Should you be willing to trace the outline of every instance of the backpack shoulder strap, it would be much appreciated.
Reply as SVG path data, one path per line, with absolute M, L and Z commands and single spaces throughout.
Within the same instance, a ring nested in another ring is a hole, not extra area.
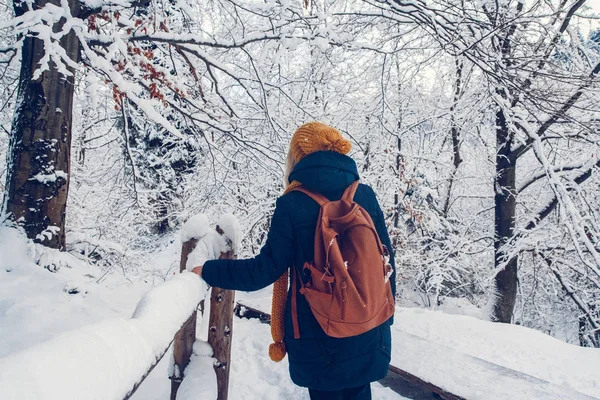
M 307 195 L 319 204 L 321 207 L 326 204 L 330 202 L 326 197 L 320 194 L 310 191 L 302 186 L 298 186 L 298 187 L 292 189 L 291 191 L 298 191 L 303 193 Z
M 352 202 L 357 189 L 359 184 L 359 180 L 356 180 L 346 189 L 341 199 L 346 201 L 348 202 Z

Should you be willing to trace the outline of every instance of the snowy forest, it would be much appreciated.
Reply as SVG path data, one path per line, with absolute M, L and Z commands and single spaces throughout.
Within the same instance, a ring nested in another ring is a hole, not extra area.
M 600 5 L 582 0 L 209 0 L 16 0 L 2 3 L 0 22 L 0 159 L 0 189 L 3 193 L 0 225 L 19 228 L 31 241 L 68 254 L 102 271 L 99 282 L 112 275 L 161 282 L 176 271 L 176 263 L 158 273 L 150 267 L 158 251 L 173 242 L 185 222 L 194 215 L 233 213 L 242 225 L 241 257 L 257 254 L 265 240 L 276 199 L 284 193 L 283 172 L 290 138 L 297 127 L 308 121 L 323 121 L 340 130 L 351 142 L 362 180 L 373 187 L 383 209 L 396 255 L 398 305 L 434 309 L 477 308 L 491 320 L 533 328 L 570 344 L 600 348 Z M 37 257 L 38 264 L 54 274 L 66 267 L 54 258 Z

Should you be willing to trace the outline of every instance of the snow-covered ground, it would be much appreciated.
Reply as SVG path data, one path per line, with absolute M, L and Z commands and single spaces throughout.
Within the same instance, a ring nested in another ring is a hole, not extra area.
M 279 363 L 274 363 L 268 356 L 268 347 L 271 342 L 270 327 L 256 320 L 234 318 L 232 357 L 229 398 L 233 400 L 305 400 L 309 399 L 306 389 L 295 386 L 289 377 L 287 357 Z M 170 382 L 167 378 L 168 361 L 166 357 L 159 364 L 132 398 L 132 400 L 156 400 L 169 398 Z M 235 299 L 248 303 L 265 305 L 270 302 L 270 287 L 252 294 L 244 293 L 238 293 Z M 405 398 L 378 383 L 374 383 L 372 389 L 374 399 L 389 400 L 401 400 Z M 199 335 L 204 335 L 204 340 L 208 329 L 205 319 L 198 329 Z
M 28 243 L 13 229 L 0 226 L 0 357 L 26 348 L 55 336 L 59 333 L 91 324 L 100 320 L 127 315 L 131 315 L 137 303 L 151 286 L 140 279 L 130 280 L 119 274 L 109 274 L 97 283 L 103 272 L 66 254 L 57 254 L 46 250 L 39 255 L 41 248 Z M 52 272 L 37 265 L 34 260 L 41 255 L 47 259 L 54 258 L 51 262 L 64 264 L 57 272 Z
M 15 370 L 27 364 L 19 364 L 19 356 L 24 355 L 31 361 L 31 353 L 43 355 L 45 365 L 55 357 L 57 368 L 66 367 L 65 355 L 73 356 L 72 351 L 79 351 L 88 357 L 98 357 L 100 349 L 65 348 L 63 339 L 73 339 L 73 333 L 93 343 L 93 328 L 109 325 L 116 328 L 133 314 L 139 301 L 153 286 L 142 279 L 127 278 L 114 274 L 100 283 L 96 282 L 102 272 L 67 255 L 53 254 L 57 262 L 63 257 L 63 266 L 55 273 L 36 265 L 33 260 L 39 248 L 28 243 L 12 229 L 0 226 L 0 346 L 0 382 L 6 385 Z M 308 399 L 306 390 L 295 386 L 289 378 L 287 359 L 280 363 L 273 363 L 268 356 L 268 346 L 271 342 L 269 326 L 256 321 L 235 318 L 233 332 L 232 367 L 230 381 L 230 399 Z M 168 352 L 132 397 L 137 400 L 165 399 L 169 397 L 170 385 L 168 374 L 170 357 Z M 240 293 L 237 297 L 253 304 L 265 304 L 270 301 L 270 287 L 255 294 Z M 94 380 L 88 368 L 81 370 L 82 375 L 77 379 L 73 363 L 64 371 L 72 381 L 80 384 Z M 373 389 L 376 399 L 403 399 L 398 394 L 376 383 Z M 179 243 L 175 242 L 163 250 L 178 260 Z M 207 332 L 206 318 L 201 321 L 198 333 L 200 337 Z M 107 399 L 102 395 L 107 392 L 97 389 L 96 395 L 90 393 L 88 398 Z M 57 343 L 61 348 L 53 355 L 46 344 Z M 12 399 L 0 396 L 4 400 L 21 400 L 24 395 Z M 12 361 L 9 368 L 1 361 Z M 11 393 L 5 386 L 0 393 Z M 81 366 L 85 368 L 86 360 L 82 359 Z M 169 258 L 163 254 L 157 260 Z M 161 330 L 157 320 L 156 331 Z M 166 315 L 170 310 L 162 310 Z
M 569 399 L 600 398 L 600 349 L 584 348 L 565 343 L 540 332 L 520 326 L 483 321 L 472 317 L 414 308 L 397 308 L 392 334 L 394 342 L 392 364 L 406 371 L 436 384 L 450 392 L 468 399 Z
M 393 331 L 394 339 L 393 364 L 452 389 L 469 390 L 465 382 L 479 372 L 471 369 L 474 365 L 490 366 L 504 376 L 507 370 L 520 372 L 531 382 L 541 382 L 550 390 L 573 390 L 594 398 L 600 395 L 600 350 L 569 345 L 541 333 L 523 327 L 492 323 L 471 317 L 424 310 L 398 307 Z M 0 383 L 8 374 L 8 369 L 19 368 L 19 354 L 45 347 L 39 343 L 52 343 L 69 331 L 100 322 L 99 327 L 111 320 L 129 321 L 142 297 L 159 282 L 153 279 L 112 274 L 98 282 L 102 271 L 64 254 L 48 253 L 27 242 L 12 229 L 0 226 L 0 361 L 12 359 L 10 367 L 0 368 Z M 230 391 L 230 399 L 309 399 L 306 390 L 293 385 L 288 374 L 287 358 L 278 364 L 270 361 L 267 350 L 270 340 L 269 326 L 258 321 L 235 318 L 234 323 Z M 170 384 L 168 378 L 169 356 L 165 356 L 133 396 L 135 400 L 168 399 Z M 159 263 L 170 264 L 149 266 L 149 270 L 163 271 L 163 276 L 173 276 L 165 272 L 179 256 L 180 243 L 175 239 L 172 244 L 162 248 L 154 259 Z M 250 306 L 268 311 L 270 300 L 270 287 L 256 293 L 236 293 L 237 299 Z M 469 398 L 510 398 L 498 393 L 517 393 L 522 387 L 497 387 L 503 381 L 499 379 L 490 388 L 493 397 L 471 390 Z M 390 389 L 375 382 L 373 386 L 374 399 L 403 399 Z M 37 265 L 33 260 L 43 256 L 63 265 L 58 271 L 52 272 Z M 210 364 L 206 349 L 200 341 L 195 351 L 199 354 L 197 368 L 206 370 Z M 56 356 L 56 368 L 60 371 L 62 353 L 76 349 L 58 349 L 53 356 L 46 346 L 44 363 Z M 201 340 L 207 331 L 206 319 L 200 321 L 198 332 Z M 90 376 L 77 377 L 77 368 L 68 371 L 73 380 L 84 380 Z M 96 397 L 92 392 L 88 398 L 103 398 L 99 390 Z M 88 355 L 94 356 L 94 350 L 89 348 Z

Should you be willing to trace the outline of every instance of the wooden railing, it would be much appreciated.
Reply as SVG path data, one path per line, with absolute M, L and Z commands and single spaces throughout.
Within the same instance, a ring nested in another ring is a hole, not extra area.
M 142 298 L 131 318 L 115 318 L 102 321 L 60 334 L 47 341 L 8 355 L 0 359 L 0 399 L 47 399 L 72 398 L 83 399 L 100 398 L 110 400 L 127 399 L 132 395 L 168 350 L 177 331 L 196 308 L 200 299 L 204 297 L 205 287 L 196 275 L 185 274 L 174 278 L 152 289 Z
M 175 371 L 181 371 L 180 375 L 170 377 L 172 382 L 171 400 L 175 398 L 191 356 L 196 336 L 197 307 L 206 294 L 206 286 L 198 276 L 186 273 L 153 288 L 140 300 L 132 317 L 106 320 L 63 333 L 47 341 L 0 358 L 0 399 L 55 399 L 68 397 L 80 399 L 103 398 L 110 400 L 129 399 L 136 391 L 174 343 Z M 234 292 L 213 288 L 212 292 L 208 339 L 217 361 L 214 367 L 217 378 L 218 400 L 227 400 L 228 394 Z M 219 258 L 235 258 L 235 244 L 217 225 L 216 230 L 225 240 L 227 249 Z M 184 270 L 189 255 L 198 242 L 196 238 L 183 243 L 180 272 Z

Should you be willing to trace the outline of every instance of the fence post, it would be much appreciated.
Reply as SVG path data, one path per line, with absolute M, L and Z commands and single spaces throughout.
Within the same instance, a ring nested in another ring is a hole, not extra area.
M 171 380 L 171 400 L 176 400 L 177 392 L 183 378 L 183 373 L 189 362 L 192 353 L 193 347 L 196 337 L 196 327 L 197 311 L 194 311 L 175 336 L 173 346 L 174 368 L 173 375 L 168 378 Z M 193 238 L 182 244 L 182 249 L 180 263 L 180 273 L 186 270 L 186 265 L 189 254 L 193 251 L 199 239 Z
M 208 342 L 211 346 L 213 350 L 213 357 L 217 360 L 214 366 L 217 379 L 218 393 L 217 400 L 227 400 L 230 370 L 233 313 L 235 294 L 234 290 L 227 290 L 213 287 L 211 295 L 209 325 Z M 225 237 L 228 245 L 228 251 L 220 255 L 219 259 L 235 259 L 237 255 L 233 244 L 231 238 Z M 221 228 L 217 226 L 217 232 L 221 235 L 225 234 Z

